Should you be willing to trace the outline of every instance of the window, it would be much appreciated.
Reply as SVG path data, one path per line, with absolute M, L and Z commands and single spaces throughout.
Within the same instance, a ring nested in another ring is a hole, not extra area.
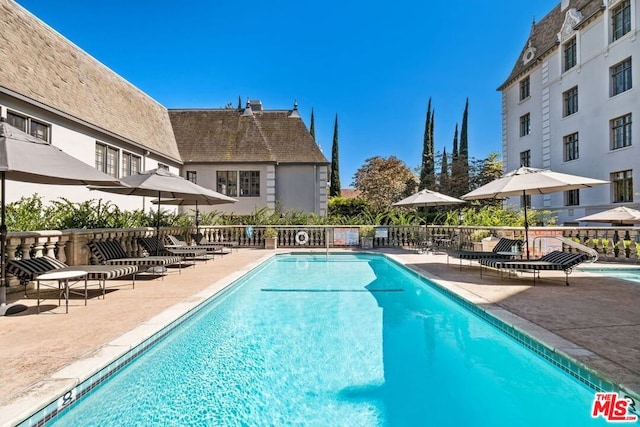
M 579 190 L 577 189 L 573 189 L 575 190 L 564 191 L 565 206 L 575 206 L 579 205 Z
M 577 57 L 576 36 L 567 41 L 564 45 L 563 50 L 563 72 L 567 71 L 575 66 L 577 62 Z
M 117 165 L 118 151 L 114 148 L 100 143 L 96 143 L 95 158 L 95 165 L 97 169 L 109 175 L 117 178 Z
M 578 140 L 578 132 L 563 137 L 564 154 L 563 158 L 565 162 L 578 159 L 579 155 Z
M 197 184 L 197 172 L 195 171 L 187 171 L 186 174 L 186 179 L 191 182 L 195 184 Z
M 238 188 L 237 180 L 238 175 L 237 171 L 217 171 L 216 175 L 217 183 L 217 191 L 222 194 L 232 197 L 238 197 L 237 187 Z
M 165 164 L 159 163 L 158 164 L 157 168 L 160 169 L 164 170 L 168 172 L 169 170 L 169 166 Z
M 521 80 L 520 83 L 520 101 L 524 100 L 530 96 L 530 77 L 528 76 Z
M 520 166 L 523 167 L 529 167 L 530 165 L 530 160 L 531 154 L 530 150 L 527 150 L 520 153 Z
M 610 68 L 611 82 L 611 96 L 615 96 L 632 88 L 632 69 L 631 56 L 625 60 L 617 64 Z
M 578 87 L 576 86 L 563 93 L 563 117 L 565 117 L 574 114 L 578 111 Z
M 620 3 L 621 4 L 612 10 L 611 17 L 611 29 L 612 41 L 618 40 L 620 38 L 631 30 L 631 4 L 630 0 L 625 0 Z
M 632 124 L 632 118 L 631 114 L 627 114 L 627 115 L 613 119 L 610 123 L 611 131 L 611 149 L 613 150 L 629 146 L 631 146 L 632 142 L 631 136 Z
M 529 134 L 530 132 L 530 114 L 528 113 L 520 117 L 520 137 L 525 136 Z
M 141 157 L 134 155 L 130 153 L 122 152 L 122 177 L 130 176 L 137 174 L 140 170 L 141 161 Z
M 612 182 L 613 190 L 613 203 L 629 202 L 633 202 L 633 186 L 632 173 L 631 169 L 626 171 L 622 171 L 613 173 L 612 172 L 610 181 Z
M 7 112 L 7 122 L 11 125 L 35 137 L 44 141 L 49 142 L 50 126 L 44 123 L 26 116 L 11 112 Z
M 260 171 L 240 171 L 239 176 L 239 181 L 240 197 L 260 197 Z

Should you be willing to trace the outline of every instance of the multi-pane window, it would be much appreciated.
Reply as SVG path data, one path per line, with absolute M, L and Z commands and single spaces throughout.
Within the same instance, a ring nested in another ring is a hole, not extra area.
M 613 41 L 617 40 L 627 33 L 631 30 L 631 0 L 625 0 L 620 3 L 621 4 L 612 10 L 611 17 L 611 28 L 612 32 L 611 36 Z
M 530 166 L 531 150 L 527 150 L 520 153 L 520 166 L 523 167 L 528 167 Z
M 631 113 L 617 118 L 610 121 L 611 131 L 611 149 L 613 150 L 629 146 L 632 144 L 632 116 Z
M 572 68 L 576 65 L 577 61 L 577 54 L 576 37 L 573 37 L 563 45 L 563 72 L 568 70 Z
M 530 96 L 530 77 L 528 76 L 521 80 L 520 83 L 520 101 L 524 100 Z
M 118 150 L 114 148 L 104 144 L 96 143 L 95 152 L 95 165 L 97 169 L 109 175 L 117 178 L 117 166 Z
M 237 197 L 238 195 L 237 189 L 238 187 L 237 181 L 238 177 L 237 171 L 217 171 L 216 175 L 217 185 L 217 191 L 228 196 L 233 197 Z
M 196 171 L 187 171 L 186 174 L 186 179 L 191 182 L 195 184 L 197 184 L 197 175 Z
M 579 192 L 578 188 L 573 190 L 565 191 L 564 194 L 565 206 L 577 206 L 580 204 L 579 199 Z
M 49 142 L 50 126 L 46 124 L 26 116 L 11 112 L 7 112 L 7 123 L 31 135 L 44 141 Z
M 563 151 L 564 153 L 563 158 L 565 162 L 578 159 L 579 155 L 578 138 L 578 132 L 572 134 L 564 136 L 563 139 Z
M 137 174 L 140 170 L 141 161 L 141 157 L 135 155 L 127 152 L 122 152 L 122 177 L 130 176 Z
M 613 202 L 616 203 L 629 202 L 633 202 L 633 188 L 632 171 L 630 170 L 616 172 L 611 174 L 611 180 L 613 188 Z
M 525 136 L 529 134 L 530 132 L 530 114 L 528 113 L 520 117 L 520 137 Z
M 617 95 L 632 88 L 632 66 L 631 57 L 630 57 L 610 68 L 611 84 L 611 96 Z
M 565 117 L 573 114 L 578 111 L 578 87 L 576 86 L 563 93 L 563 116 Z
M 240 171 L 239 176 L 239 181 L 240 197 L 260 197 L 260 171 Z

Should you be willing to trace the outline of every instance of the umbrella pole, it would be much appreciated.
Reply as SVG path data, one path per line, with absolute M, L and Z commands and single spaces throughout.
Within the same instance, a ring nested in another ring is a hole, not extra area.
M 5 266 L 6 248 L 7 228 L 5 220 L 6 213 L 5 194 L 5 173 L 3 170 L 0 174 L 0 195 L 1 199 L 0 216 L 0 299 L 0 316 L 8 315 L 24 311 L 27 307 L 21 304 L 16 304 L 6 305 L 6 275 Z
M 525 191 L 523 191 L 524 209 L 524 217 L 525 225 L 524 223 L 525 231 L 525 241 L 526 255 L 528 261 L 530 258 L 529 249 L 528 234 L 529 230 L 527 214 L 527 203 Z
M 158 191 L 158 201 L 157 205 L 158 207 L 157 211 L 156 230 L 156 236 L 157 240 L 156 251 L 155 255 L 157 256 L 159 255 L 160 237 L 160 215 L 161 199 L 160 195 L 161 193 L 162 192 Z
M 199 214 L 198 203 L 196 200 L 195 204 L 196 208 L 195 215 L 195 217 L 196 233 L 199 234 Z

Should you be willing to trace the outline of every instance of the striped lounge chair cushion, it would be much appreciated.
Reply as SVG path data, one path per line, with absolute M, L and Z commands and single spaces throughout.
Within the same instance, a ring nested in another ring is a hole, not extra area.
M 507 258 L 509 257 L 498 254 L 500 252 L 512 252 L 512 247 L 517 246 L 518 250 L 522 247 L 523 241 L 518 239 L 500 238 L 500 239 L 495 246 L 492 251 L 478 251 L 458 250 L 452 251 L 448 254 L 455 258 L 477 260 L 487 258 Z
M 25 284 L 33 280 L 39 275 L 48 271 L 55 270 L 80 270 L 87 271 L 87 278 L 90 280 L 104 280 L 113 279 L 129 275 L 134 275 L 140 270 L 137 265 L 116 266 L 102 265 L 83 265 L 71 267 L 56 259 L 46 256 L 34 258 L 8 261 L 6 271 L 11 274 L 20 279 L 21 283 Z
M 156 255 L 156 254 L 165 256 L 178 255 L 191 258 L 200 257 L 206 257 L 207 253 L 207 249 L 192 247 L 194 246 L 185 246 L 178 248 L 165 248 L 164 246 L 157 237 L 148 237 L 144 238 L 139 238 L 138 241 L 150 255 Z
M 554 251 L 545 255 L 538 259 L 532 260 L 506 260 L 487 258 L 480 260 L 480 264 L 486 266 L 494 268 L 507 268 L 519 270 L 569 270 L 574 266 L 588 260 L 588 255 L 581 253 L 571 253 L 559 251 Z
M 90 241 L 88 245 L 92 253 L 101 264 L 118 265 L 126 265 L 153 266 L 164 266 L 182 263 L 182 257 L 178 255 L 164 256 L 132 257 L 128 257 L 121 244 L 116 241 Z

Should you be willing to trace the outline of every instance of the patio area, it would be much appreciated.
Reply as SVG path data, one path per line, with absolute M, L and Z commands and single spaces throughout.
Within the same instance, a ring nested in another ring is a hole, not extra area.
M 0 391 L 0 425 L 11 425 L 74 384 L 83 371 L 95 369 L 129 344 L 153 333 L 169 322 L 227 285 L 274 252 L 244 248 L 206 263 L 196 261 L 196 268 L 183 268 L 180 274 L 172 270 L 163 280 L 144 275 L 138 276 L 134 290 L 129 279 L 108 281 L 106 299 L 98 299 L 97 287 L 93 285 L 87 307 L 80 298 L 70 300 L 69 313 L 65 315 L 64 302 L 59 307 L 57 297 L 42 302 L 40 314 L 36 314 L 35 290 L 30 292 L 33 298 L 24 299 L 21 294 L 9 294 L 9 302 L 16 301 L 29 306 L 28 310 L 19 314 L 0 318 L 0 346 L 3 356 L 0 372 L 3 386 Z M 640 286 L 636 283 L 574 271 L 570 278 L 571 287 L 564 286 L 564 272 L 544 271 L 534 287 L 530 274 L 504 279 L 494 272 L 485 272 L 481 279 L 479 266 L 475 263 L 470 267 L 466 261 L 461 269 L 457 259 L 447 266 L 446 254 L 421 254 L 400 249 L 381 249 L 372 252 L 384 252 L 522 330 L 601 373 L 606 377 L 640 395 L 640 311 Z

